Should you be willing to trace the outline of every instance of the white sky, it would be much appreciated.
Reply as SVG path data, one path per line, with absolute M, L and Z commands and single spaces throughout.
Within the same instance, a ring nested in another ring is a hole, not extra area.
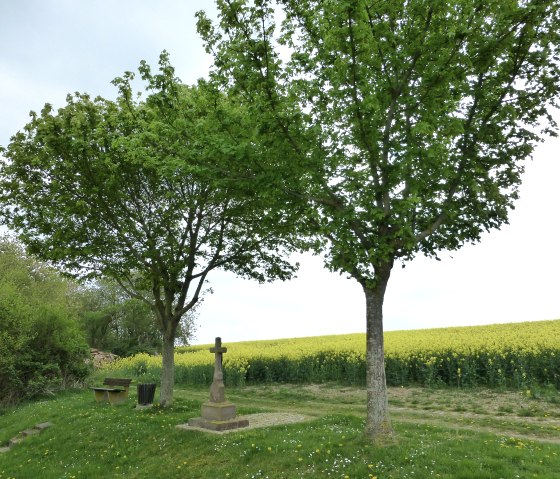
M 194 14 L 198 9 L 213 10 L 212 0 L 0 0 L 0 145 L 7 145 L 9 138 L 27 122 L 29 110 L 40 110 L 46 101 L 61 107 L 67 93 L 77 91 L 109 97 L 116 95 L 110 80 L 127 70 L 135 70 L 142 58 L 155 67 L 161 50 L 168 50 L 179 77 L 188 84 L 207 73 L 210 63 L 196 34 Z M 559 282 L 560 264 L 558 194 L 560 140 L 549 139 L 537 149 L 533 162 L 527 165 L 520 199 L 511 215 L 509 225 L 485 235 L 479 245 L 465 247 L 452 255 L 442 254 L 442 262 L 419 257 L 402 269 L 395 266 L 385 301 L 385 330 L 393 330 L 560 318 Z M 362 291 L 357 282 L 324 270 L 321 258 L 305 255 L 300 258 L 301 266 L 298 278 L 288 283 L 259 284 L 238 279 L 229 273 L 216 272 L 209 277 L 214 294 L 207 296 L 199 311 L 196 343 L 210 343 L 216 335 L 226 342 L 243 340 L 365 332 L 365 305 Z

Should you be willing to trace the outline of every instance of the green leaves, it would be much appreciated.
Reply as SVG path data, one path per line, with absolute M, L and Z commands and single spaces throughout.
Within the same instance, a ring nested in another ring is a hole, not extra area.
M 324 235 L 332 267 L 365 278 L 375 274 L 375 266 L 393 258 L 411 258 L 420 251 L 432 255 L 439 249 L 454 249 L 479 238 L 481 232 L 504 223 L 517 195 L 523 160 L 531 154 L 540 132 L 551 133 L 556 126 L 547 108 L 557 103 L 559 83 L 560 7 L 556 1 L 421 1 L 372 1 L 332 2 L 282 0 L 249 6 L 246 2 L 219 2 L 219 27 L 200 14 L 199 32 L 215 57 L 214 79 L 244 96 L 261 124 L 260 140 L 280 148 L 293 164 L 307 168 L 309 183 L 296 194 L 307 199 L 319 234 Z M 283 20 L 273 37 L 274 6 L 283 8 Z
M 132 92 L 133 73 L 127 72 L 113 82 L 120 92 L 115 102 L 78 93 L 68 96 L 66 105 L 55 112 L 49 104 L 16 136 L 5 150 L 6 159 L 1 167 L 0 197 L 6 224 L 18 231 L 25 242 L 35 253 L 62 266 L 71 274 L 83 277 L 106 276 L 115 278 L 130 294 L 151 304 L 165 330 L 197 302 L 208 273 L 215 268 L 231 269 L 259 280 L 290 277 L 295 269 L 282 259 L 283 253 L 293 248 L 287 210 L 274 199 L 274 175 L 260 148 L 254 141 L 254 126 L 250 111 L 240 102 L 227 97 L 205 81 L 191 87 L 184 85 L 176 78 L 165 51 L 156 73 L 143 61 L 138 71 L 149 93 L 144 100 Z M 143 288 L 137 288 L 138 276 L 143 280 Z M 147 282 L 151 297 L 145 295 Z
M 68 299 L 73 291 L 73 285 L 64 279 L 46 264 L 25 253 L 23 246 L 8 237 L 0 237 L 0 379 L 2 386 L 0 393 L 0 404 L 4 405 L 24 399 L 49 394 L 67 384 L 83 380 L 89 370 L 83 361 L 90 355 Z

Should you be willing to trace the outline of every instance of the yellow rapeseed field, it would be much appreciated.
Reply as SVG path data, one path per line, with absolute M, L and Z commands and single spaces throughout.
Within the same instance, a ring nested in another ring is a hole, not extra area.
M 499 324 L 484 326 L 444 328 L 385 332 L 385 345 L 387 382 L 391 385 L 421 384 L 426 385 L 444 384 L 458 386 L 525 387 L 534 384 L 560 386 L 560 320 Z M 240 385 L 253 382 L 317 382 L 334 381 L 350 384 L 365 384 L 365 333 L 232 343 L 223 342 L 229 351 L 224 356 L 225 383 Z M 192 384 L 207 384 L 211 382 L 214 356 L 207 351 L 212 345 L 178 348 L 175 358 L 177 383 Z M 161 367 L 161 357 L 140 354 L 111 364 L 110 368 L 143 379 L 158 380 Z

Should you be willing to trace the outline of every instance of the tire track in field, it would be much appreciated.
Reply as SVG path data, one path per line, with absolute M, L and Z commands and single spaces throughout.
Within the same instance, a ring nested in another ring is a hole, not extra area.
M 394 423 L 408 423 L 429 425 L 448 429 L 475 432 L 488 433 L 524 441 L 528 441 L 560 445 L 560 437 L 548 437 L 531 434 L 524 434 L 517 431 L 505 429 L 500 429 L 490 426 L 470 424 L 467 425 L 434 419 L 421 417 L 413 417 L 399 416 L 393 419 Z
M 480 421 L 488 420 L 490 416 L 464 412 L 444 411 L 434 411 L 403 407 L 390 406 L 391 418 L 394 423 L 424 424 L 452 430 L 487 433 L 514 438 L 520 440 L 560 445 L 560 432 L 550 431 L 544 431 L 540 434 L 523 433 L 513 429 L 480 424 Z M 256 400 L 249 401 L 245 398 L 237 398 L 238 403 L 247 406 L 254 406 L 257 402 L 263 409 L 281 412 L 296 412 L 317 418 L 330 414 L 348 414 L 359 417 L 365 417 L 366 409 L 365 404 L 328 404 L 324 401 L 292 401 L 288 404 L 282 404 L 277 400 L 260 397 Z M 539 424 L 556 427 L 560 430 L 560 421 L 552 419 L 546 422 L 535 418 L 528 418 L 517 416 L 499 416 L 506 421 L 513 422 L 516 426 L 521 427 L 528 424 L 532 425 Z M 461 420 L 467 419 L 473 421 L 469 424 L 461 424 Z M 491 417 L 494 421 L 498 417 Z
M 511 415 L 496 416 L 489 414 L 479 414 L 471 412 L 425 409 L 390 405 L 391 420 L 395 423 L 418 424 L 429 425 L 455 431 L 476 432 L 493 434 L 523 441 L 531 441 L 556 445 L 560 445 L 560 420 L 553 418 L 540 418 Z M 263 412 L 287 412 L 304 414 L 312 418 L 319 418 L 331 414 L 346 414 L 364 418 L 366 413 L 365 397 L 362 399 L 363 391 L 350 391 L 346 398 L 347 402 L 340 402 L 340 396 L 336 391 L 325 388 L 313 388 L 313 394 L 301 394 L 305 388 L 300 389 L 298 394 L 287 397 L 275 396 L 273 391 L 259 391 L 259 388 L 252 386 L 245 389 L 231 390 L 231 396 L 234 402 L 239 406 L 250 408 L 258 407 Z M 533 427 L 540 425 L 553 429 L 535 433 L 523 432 L 518 429 L 528 426 Z M 480 424 L 489 421 L 500 421 L 510 424 L 498 425 Z M 206 393 L 198 390 L 193 396 L 205 397 Z M 464 421 L 471 421 L 467 425 Z

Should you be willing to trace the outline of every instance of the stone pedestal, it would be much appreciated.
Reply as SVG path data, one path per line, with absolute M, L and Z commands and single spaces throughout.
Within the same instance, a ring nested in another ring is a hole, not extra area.
M 201 417 L 189 419 L 188 426 L 202 428 L 217 431 L 221 431 L 246 427 L 250 424 L 247 419 L 236 419 L 236 406 L 227 400 L 221 403 L 208 402 L 203 404 L 201 408 Z
M 220 403 L 207 402 L 202 405 L 201 410 L 201 416 L 206 419 L 211 420 L 222 421 L 226 421 L 232 419 L 236 416 L 236 406 L 232 403 L 227 401 Z

